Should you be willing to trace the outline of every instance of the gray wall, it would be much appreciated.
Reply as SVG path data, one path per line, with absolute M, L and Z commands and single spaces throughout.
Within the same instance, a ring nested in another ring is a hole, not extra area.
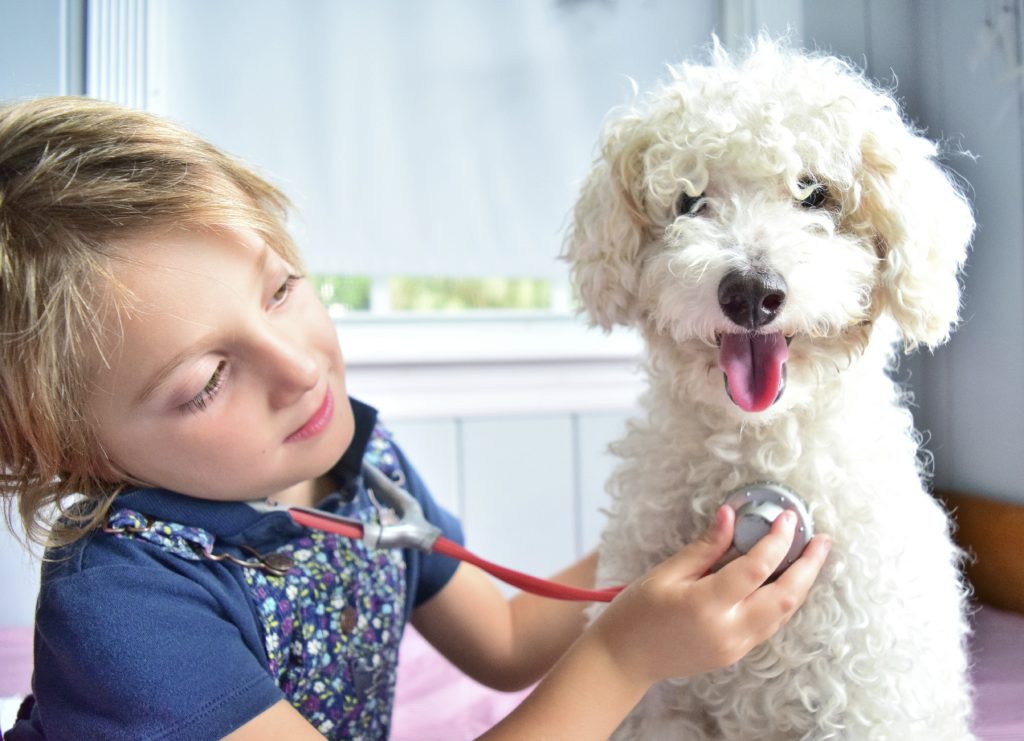
M 886 88 L 893 85 L 911 119 L 931 137 L 943 143 L 946 165 L 966 181 L 979 225 L 964 281 L 963 323 L 950 342 L 932 354 L 925 351 L 903 361 L 897 376 L 913 388 L 916 398 L 915 419 L 925 434 L 926 448 L 934 457 L 934 487 L 1024 503 L 1024 348 L 1024 58 L 1024 1 L 1012 0 L 804 0 L 794 12 L 791 2 L 779 5 L 768 0 L 753 0 L 753 21 L 775 33 L 787 30 L 807 47 L 825 50 L 850 59 Z M 722 7 L 747 7 L 725 0 Z
M 935 456 L 935 486 L 1024 503 L 1024 323 L 1024 158 L 1021 153 L 1024 136 L 1024 69 L 1021 56 L 1023 2 L 916 0 L 910 2 L 814 0 L 804 3 L 804 39 L 864 63 L 870 75 L 886 83 L 898 80 L 897 93 L 912 118 L 951 153 L 967 149 L 971 156 L 950 154 L 945 162 L 969 183 L 978 227 L 964 282 L 963 323 L 946 347 L 911 358 L 900 372 L 901 379 L 910 377 L 917 396 L 916 422 L 929 436 L 927 447 Z
M 84 0 L 0 0 L 0 100 L 51 94 L 80 94 L 83 89 L 84 56 L 83 47 Z
M 67 31 L 81 21 L 81 5 L 63 0 L 0 0 L 0 100 L 40 95 L 81 92 L 80 62 L 70 60 Z M 4 596 L 0 603 L 0 626 L 31 624 L 34 601 L 38 583 L 39 562 L 0 525 L 0 587 Z

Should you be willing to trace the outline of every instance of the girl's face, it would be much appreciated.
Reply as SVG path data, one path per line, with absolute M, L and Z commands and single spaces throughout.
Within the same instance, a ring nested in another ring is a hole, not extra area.
M 353 438 L 354 422 L 346 391 L 343 361 L 334 326 L 308 282 L 294 275 L 294 269 L 253 232 L 231 232 L 218 235 L 183 234 L 129 245 L 113 270 L 134 295 L 131 308 L 112 317 L 119 340 L 109 351 L 90 398 L 90 410 L 97 424 L 99 441 L 116 470 L 134 479 L 194 497 L 215 500 L 244 500 L 270 497 L 323 474 L 335 463 Z

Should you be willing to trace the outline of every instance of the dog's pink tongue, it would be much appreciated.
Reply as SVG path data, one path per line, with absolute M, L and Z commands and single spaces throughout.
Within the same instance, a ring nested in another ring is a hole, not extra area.
M 780 332 L 772 334 L 726 334 L 722 336 L 719 364 L 726 377 L 726 381 L 731 398 L 742 409 L 749 412 L 760 412 L 772 405 L 778 396 L 783 378 L 783 367 L 788 358 L 788 348 L 784 335 Z

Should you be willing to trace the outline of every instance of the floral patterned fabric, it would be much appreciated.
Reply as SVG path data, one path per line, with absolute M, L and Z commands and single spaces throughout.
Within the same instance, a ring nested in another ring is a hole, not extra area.
M 387 738 L 394 690 L 394 674 L 403 626 L 404 602 L 404 564 L 398 551 L 373 551 L 363 544 L 329 533 L 316 531 L 276 552 L 292 557 L 294 565 L 283 578 L 244 568 L 244 576 L 264 625 L 265 646 L 271 674 L 294 706 L 322 733 L 330 738 L 361 739 Z M 370 512 L 355 513 L 368 522 Z
M 404 626 L 405 604 L 405 563 L 399 550 L 373 550 L 361 542 L 319 531 L 309 531 L 274 551 L 276 561 L 291 564 L 282 577 L 258 568 L 242 567 L 242 575 L 262 624 L 268 670 L 293 706 L 321 733 L 332 739 L 384 739 L 388 737 L 399 645 Z M 123 509 L 112 512 L 107 524 L 117 537 L 140 538 L 188 560 L 201 560 L 220 550 L 213 535 L 202 529 L 169 522 L 149 521 L 138 512 Z M 327 510 L 368 523 L 378 518 L 377 510 L 362 486 L 357 486 L 347 502 L 344 497 L 330 497 L 322 506 Z M 402 477 L 388 433 L 378 425 L 369 439 L 365 459 L 398 481 Z
M 214 540 L 213 535 L 203 529 L 179 524 L 148 520 L 144 515 L 129 509 L 117 509 L 112 512 L 108 518 L 106 526 L 117 537 L 136 537 L 155 544 L 176 555 L 191 560 L 202 560 L 203 556 L 196 552 L 195 546 L 207 554 L 212 552 Z M 115 532 L 119 530 L 126 532 Z

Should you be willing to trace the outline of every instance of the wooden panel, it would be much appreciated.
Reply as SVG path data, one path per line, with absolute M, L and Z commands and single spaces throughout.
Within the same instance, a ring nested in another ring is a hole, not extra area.
M 463 513 L 459 484 L 458 437 L 458 422 L 452 419 L 413 421 L 405 420 L 390 422 L 385 419 L 384 423 L 393 433 L 396 441 L 409 458 L 429 488 L 435 500 L 442 506 L 462 519 Z
M 575 560 L 575 518 L 573 505 L 572 434 L 570 416 L 523 417 L 468 420 L 463 423 L 462 449 L 464 465 L 465 511 L 464 523 L 468 545 L 480 555 L 508 567 L 540 576 L 553 574 Z
M 579 493 L 580 548 L 581 554 L 596 547 L 606 519 L 603 509 L 607 507 L 608 501 L 605 485 L 617 462 L 608 450 L 609 444 L 624 434 L 626 421 L 631 415 L 626 413 L 582 414 L 578 419 L 577 450 L 578 489 Z
M 977 598 L 988 605 L 1024 613 L 1024 505 L 977 497 L 960 493 L 941 492 L 939 496 L 950 507 L 957 524 L 956 540 L 973 555 L 975 560 L 967 566 L 967 575 L 974 587 Z

